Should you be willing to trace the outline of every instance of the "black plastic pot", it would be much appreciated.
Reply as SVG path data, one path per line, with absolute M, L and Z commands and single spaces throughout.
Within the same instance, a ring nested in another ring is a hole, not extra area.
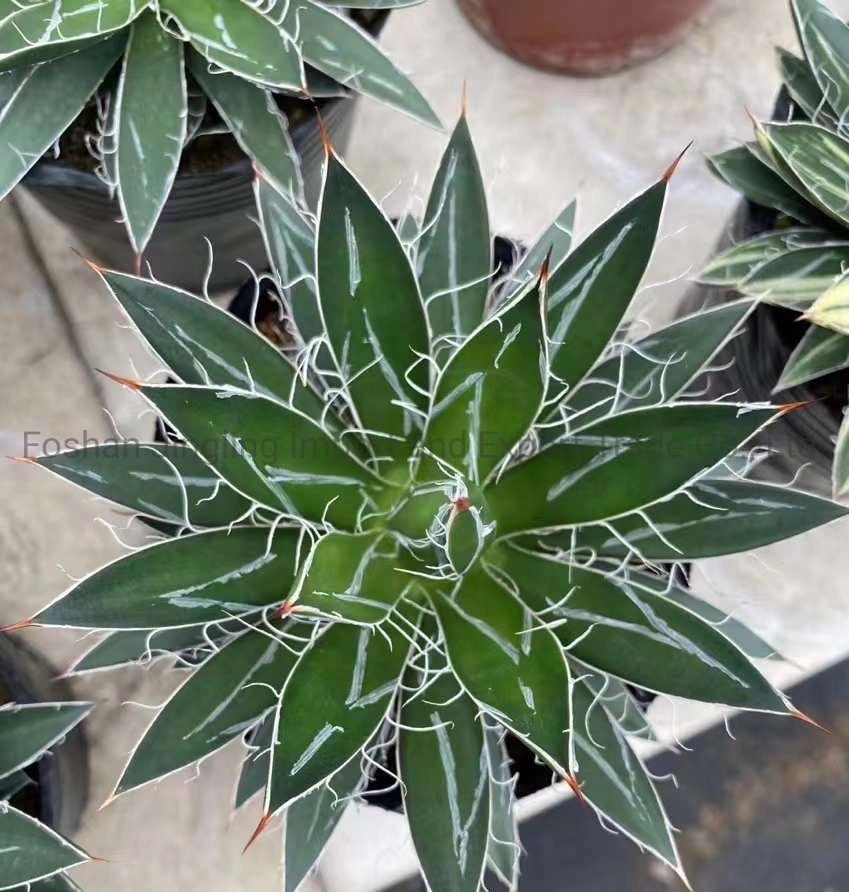
M 42 759 L 27 770 L 34 782 L 11 800 L 15 805 L 66 836 L 71 836 L 78 828 L 80 819 L 87 800 L 89 787 L 89 770 L 86 739 L 79 725 L 67 735 L 63 743 L 54 747 Z M 0 636 L 0 702 L 29 703 L 66 701 L 74 699 L 70 688 L 65 681 L 57 678 L 57 673 L 44 659 L 24 645 L 19 636 Z
M 709 396 L 717 397 L 734 393 L 750 401 L 773 401 L 781 404 L 801 402 L 810 404 L 788 413 L 761 436 L 760 443 L 773 451 L 770 457 L 758 467 L 757 474 L 787 481 L 805 466 L 801 481 L 807 487 L 830 493 L 833 452 L 849 390 L 849 371 L 837 372 L 800 386 L 772 394 L 787 361 L 809 326 L 799 321 L 797 312 L 760 303 L 749 318 L 744 329 L 722 353 L 714 365 L 728 367 L 709 376 L 705 383 Z M 775 210 L 744 200 L 739 206 L 717 247 L 719 251 L 772 230 L 779 215 Z M 687 292 L 682 305 L 683 314 L 741 299 L 736 290 L 696 284 Z M 776 104 L 774 120 L 786 120 L 794 115 L 793 104 L 783 90 Z
M 197 293 L 201 290 L 210 257 L 205 237 L 213 244 L 215 262 L 210 288 L 214 291 L 236 287 L 244 279 L 245 269 L 240 260 L 259 270 L 266 265 L 264 244 L 256 223 L 251 160 L 245 157 L 212 173 L 179 174 L 143 259 L 158 279 Z M 64 223 L 95 260 L 107 267 L 132 272 L 134 259 L 117 200 L 112 198 L 103 182 L 92 172 L 70 167 L 60 161 L 41 160 L 22 182 L 25 189 L 51 214 Z M 315 115 L 291 129 L 292 141 L 299 152 L 308 200 L 315 200 L 319 189 L 324 152 Z M 342 150 L 349 136 L 356 100 L 352 97 L 328 101 L 322 113 L 333 143 Z
M 213 244 L 215 263 L 209 289 L 218 291 L 236 288 L 245 278 L 245 269 L 240 260 L 257 270 L 267 266 L 265 247 L 254 219 L 255 204 L 252 186 L 254 175 L 250 159 L 243 157 L 210 173 L 179 173 L 143 259 L 159 280 L 199 293 L 210 261 L 206 237 Z M 121 217 L 120 207 L 102 181 L 92 172 L 72 167 L 59 160 L 42 159 L 23 180 L 23 187 L 51 214 L 65 224 L 96 261 L 110 268 L 132 272 L 135 260 Z M 307 201 L 314 205 L 319 193 L 324 151 L 316 116 L 310 112 L 305 119 L 290 128 L 291 139 L 300 157 Z M 322 117 L 335 147 L 343 152 L 349 138 L 357 99 L 352 96 L 321 101 Z M 374 17 L 369 29 L 376 37 L 383 28 L 388 12 Z

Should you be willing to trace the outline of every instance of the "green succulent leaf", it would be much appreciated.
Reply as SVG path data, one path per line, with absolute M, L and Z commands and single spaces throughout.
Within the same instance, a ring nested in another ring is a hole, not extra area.
M 825 248 L 846 245 L 833 238 L 825 229 L 795 227 L 775 230 L 739 243 L 713 257 L 707 264 L 699 277 L 700 281 L 706 284 L 739 290 L 750 278 L 768 262 L 788 253 L 809 247 Z
M 565 563 L 553 557 L 508 547 L 498 554 L 499 570 L 521 591 L 523 599 L 537 612 L 544 611 L 570 657 L 600 671 L 652 691 L 711 703 L 787 714 L 790 710 L 785 699 L 726 636 L 699 616 L 639 582 L 610 574 L 609 570 L 596 570 Z
M 6 804 L 0 812 L 0 889 L 10 889 L 46 879 L 62 871 L 90 860 L 87 854 L 33 818 Z
M 824 291 L 805 314 L 805 319 L 819 326 L 844 335 L 849 335 L 849 280 L 843 279 Z
M 265 17 L 253 6 L 240 0 L 158 0 L 161 14 L 172 21 L 193 47 L 211 63 L 225 70 L 262 85 L 292 92 L 299 92 L 304 82 L 304 72 L 298 49 L 291 37 Z
M 126 40 L 122 34 L 99 43 L 84 53 L 74 54 L 31 68 L 0 112 L 0 145 L 4 149 L 0 155 L 0 199 L 4 198 L 55 142 L 74 120 L 123 52 Z
M 641 707 L 628 688 L 622 681 L 609 675 L 588 671 L 582 667 L 581 676 L 582 683 L 589 688 L 600 705 L 604 707 L 619 729 L 626 734 L 654 741 L 656 736 Z
M 777 650 L 743 622 L 731 616 L 688 590 L 673 582 L 646 573 L 638 572 L 633 577 L 641 585 L 657 592 L 666 598 L 690 611 L 721 631 L 724 636 L 735 644 L 747 656 L 752 659 L 783 659 Z
M 179 527 L 222 527 L 248 515 L 252 504 L 232 489 L 189 447 L 183 444 L 144 444 L 129 442 L 125 443 L 88 445 L 66 452 L 42 456 L 36 460 L 37 464 L 86 490 L 146 516 L 155 517 Z
M 806 309 L 845 275 L 846 266 L 849 261 L 849 244 L 796 248 L 770 259 L 751 274 L 740 286 L 740 290 L 747 295 L 769 304 L 800 310 Z
M 821 0 L 792 0 L 791 4 L 797 29 L 809 68 L 827 101 L 840 120 L 846 119 L 849 114 L 849 26 L 842 20 Z
M 335 622 L 315 639 L 297 662 L 282 691 L 273 740 L 265 812 L 270 816 L 317 787 L 355 758 L 381 727 L 392 704 L 409 648 L 402 635 L 392 625 L 385 629 L 387 637 L 373 630 Z
M 268 254 L 278 285 L 287 299 L 287 304 L 302 341 L 306 343 L 321 336 L 324 331 L 317 295 L 314 266 L 315 250 L 315 233 L 311 225 L 293 203 L 290 195 L 280 192 L 274 184 L 259 177 L 255 179 L 255 191 L 260 222 Z
M 683 875 L 681 864 L 672 834 L 672 829 L 653 783 L 641 762 L 603 704 L 583 681 L 577 681 L 573 690 L 574 736 L 582 793 L 593 807 L 640 846 L 654 854 Z
M 277 0 L 274 10 L 266 13 L 272 21 L 282 21 L 282 29 L 295 40 L 304 60 L 316 69 L 344 85 L 388 104 L 431 126 L 441 128 L 441 122 L 427 101 L 407 76 L 391 62 L 372 38 L 351 20 L 310 0 Z
M 361 424 L 369 431 L 375 452 L 403 458 L 405 443 L 422 426 L 421 416 L 427 408 L 428 366 L 420 357 L 428 355 L 428 335 L 426 319 L 414 271 L 392 224 L 333 152 L 327 158 L 324 190 L 319 215 L 317 254 L 318 285 L 323 322 L 343 381 L 344 392 L 349 394 Z
M 734 148 L 709 158 L 709 166 L 717 176 L 750 201 L 765 208 L 775 208 L 796 221 L 821 225 L 824 216 L 806 200 L 777 172 L 763 159 L 757 156 L 753 151 L 758 146 L 752 144 Z
M 68 674 L 77 675 L 111 669 L 134 663 L 144 665 L 164 657 L 184 656 L 190 658 L 210 646 L 210 642 L 218 642 L 235 632 L 245 630 L 242 622 L 237 620 L 229 623 L 154 631 L 146 630 L 114 631 L 100 641 L 76 662 Z
M 0 71 L 0 110 L 6 105 L 29 75 L 31 70 L 28 66 L 22 66 L 8 71 Z
M 294 529 L 280 529 L 271 537 L 269 529 L 241 527 L 230 531 L 210 531 L 167 541 L 139 550 L 108 565 L 79 583 L 34 618 L 36 623 L 64 627 L 132 630 L 194 626 L 225 620 L 282 602 L 294 579 L 298 534 Z
M 557 270 L 570 253 L 573 241 L 577 203 L 574 199 L 564 209 L 527 252 L 523 255 L 510 274 L 509 278 L 515 293 L 537 277 L 547 256 L 551 270 Z
M 6 802 L 10 800 L 21 791 L 33 783 L 33 782 L 25 770 L 19 770 L 0 779 L 0 808 Z
M 472 505 L 463 510 L 453 509 L 448 523 L 446 551 L 452 567 L 458 575 L 463 575 L 473 564 L 482 551 L 486 535 L 486 531 L 478 509 Z
M 571 526 L 613 519 L 668 497 L 733 452 L 778 415 L 773 409 L 711 403 L 682 403 L 635 410 L 599 420 L 577 434 L 547 448 L 534 457 L 509 468 L 486 494 L 500 536 L 526 531 Z
M 530 611 L 498 582 L 478 565 L 470 570 L 450 594 L 436 592 L 431 595 L 444 638 L 449 663 L 463 687 L 479 706 L 542 756 L 563 776 L 572 772 L 570 736 L 571 718 L 569 669 L 555 637 L 545 629 L 536 629 L 539 623 Z
M 790 123 L 763 123 L 758 125 L 757 132 L 758 140 L 765 151 L 800 184 L 802 193 L 817 207 L 843 226 L 849 226 L 849 185 L 842 174 L 849 160 L 849 142 L 823 127 L 808 123 L 794 122 Z
M 578 430 L 605 416 L 661 404 L 674 399 L 688 387 L 710 361 L 736 333 L 753 308 L 751 301 L 739 301 L 718 306 L 681 319 L 621 349 L 620 353 L 605 360 L 595 367 L 574 393 L 567 395 L 565 403 L 570 431 Z
M 249 751 L 245 757 L 240 774 L 235 797 L 235 808 L 240 808 L 247 802 L 265 788 L 269 776 L 270 756 L 276 720 L 276 714 L 273 710 L 264 717 L 249 736 Z
M 478 160 L 465 114 L 462 114 L 442 158 L 430 194 L 423 222 L 417 257 L 419 281 L 430 323 L 435 355 L 449 356 L 458 338 L 467 335 L 478 327 L 484 316 L 492 271 L 492 249 L 486 195 Z
M 115 160 L 119 199 L 133 247 L 137 254 L 143 253 L 158 221 L 176 176 L 185 139 L 188 113 L 183 44 L 165 31 L 151 10 L 135 20 L 130 30 L 117 97 L 117 154 Z
M 0 707 L 0 778 L 11 775 L 35 761 L 46 751 L 61 740 L 88 715 L 92 707 L 90 703 L 67 703 L 8 704 Z
M 376 491 L 379 481 L 324 429 L 305 415 L 271 399 L 240 391 L 192 386 L 144 386 L 139 389 L 174 427 L 233 488 L 247 497 L 275 511 L 308 518 L 317 522 L 327 521 L 346 529 L 355 529 L 360 512 L 370 505 L 372 491 Z
M 192 51 L 189 56 L 190 70 L 225 122 L 242 149 L 264 173 L 295 201 L 303 198 L 303 188 L 298 157 L 289 135 L 287 119 L 277 106 L 273 94 L 240 77 L 224 72 L 213 73 L 208 62 L 196 52 Z
M 203 126 L 209 107 L 206 96 L 193 78 L 190 75 L 187 79 L 187 121 L 185 141 L 186 146 L 192 142 L 199 134 Z
M 276 348 L 254 330 L 211 302 L 175 288 L 150 280 L 112 271 L 102 271 L 102 276 L 114 296 L 157 355 L 184 383 L 235 387 L 263 395 L 291 405 L 315 419 L 321 418 L 324 405 L 322 399 L 303 382 L 293 364 Z
M 781 486 L 744 480 L 705 479 L 687 488 L 690 495 L 682 493 L 653 505 L 641 512 L 644 516 L 632 514 L 601 525 L 580 527 L 572 538 L 571 532 L 544 538 L 546 546 L 570 549 L 591 550 L 600 556 L 622 558 L 631 553 L 648 562 L 695 560 L 737 553 L 771 544 L 795 536 L 846 515 L 847 510 L 834 502 Z
M 61 4 L 52 0 L 34 0 L 34 2 L 6 4 L 0 19 L 0 66 L 7 68 L 53 60 L 85 47 L 87 55 L 108 35 L 125 28 L 148 7 L 150 3 L 139 0 L 101 0 L 95 5 L 86 0 L 62 0 Z
M 402 725 L 413 730 L 401 735 L 399 747 L 400 777 L 405 788 L 404 805 L 414 844 L 428 888 L 448 892 L 478 892 L 486 863 L 490 822 L 490 775 L 483 729 L 477 717 L 478 707 L 460 688 L 456 679 L 439 659 L 431 669 L 442 669 L 443 673 L 430 684 L 412 668 L 405 677 L 405 686 L 418 691 L 405 697 L 401 712 Z
M 515 780 L 511 775 L 511 763 L 504 742 L 505 733 L 501 726 L 491 727 L 483 723 L 489 776 L 490 820 L 488 856 L 489 866 L 511 891 L 517 889 L 518 884 L 521 849 L 517 820 L 515 815 L 516 801 L 514 792 Z
M 551 371 L 556 381 L 555 389 L 574 388 L 595 363 L 618 327 L 640 284 L 652 255 L 667 191 L 667 180 L 663 179 L 623 207 L 584 240 L 551 275 L 548 288 L 548 325 Z
M 530 429 L 542 409 L 547 379 L 547 361 L 545 319 L 546 285 L 541 281 L 482 324 L 452 357 L 439 375 L 423 443 L 437 458 L 457 466 L 463 477 L 475 484 L 483 484 Z M 436 460 L 425 456 L 419 478 L 424 480 L 434 473 L 439 480 L 443 475 L 436 466 Z M 455 445 L 462 457 L 456 460 Z
M 826 101 L 822 90 L 811 68 L 806 61 L 782 49 L 778 49 L 779 66 L 783 80 L 793 100 L 805 113 L 813 123 L 821 124 L 835 130 L 839 129 L 839 122 L 833 110 Z
M 849 337 L 843 333 L 811 325 L 788 359 L 779 381 L 774 389 L 774 393 L 801 385 L 823 376 L 849 367 Z
M 248 631 L 224 646 L 213 656 L 196 669 L 159 712 L 133 753 L 116 788 L 116 794 L 123 793 L 171 774 L 210 755 L 247 730 L 277 703 L 276 691 L 283 685 L 298 657 L 289 647 L 258 631 Z
M 362 534 L 333 532 L 320 539 L 309 556 L 301 578 L 287 601 L 286 608 L 293 610 L 295 614 L 310 613 L 361 625 L 373 625 L 385 620 L 401 598 L 415 586 L 415 578 L 399 571 L 410 560 L 400 553 L 397 542 L 379 531 Z
M 294 802 L 286 811 L 284 869 L 284 892 L 297 892 L 316 865 L 344 813 L 348 799 L 354 795 L 362 785 L 363 775 L 360 761 L 355 758 L 329 779 L 327 783 Z

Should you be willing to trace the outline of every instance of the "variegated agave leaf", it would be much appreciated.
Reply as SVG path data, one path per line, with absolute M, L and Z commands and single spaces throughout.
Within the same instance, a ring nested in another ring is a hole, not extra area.
M 29 0 L 0 3 L 0 197 L 6 196 L 66 130 L 98 91 L 106 110 L 103 131 L 93 143 L 100 156 L 99 171 L 117 195 L 132 247 L 139 256 L 145 251 L 175 180 L 183 148 L 201 129 L 207 109 L 212 107 L 253 162 L 295 202 L 301 200 L 300 172 L 285 120 L 274 94 L 326 97 L 354 92 L 369 95 L 431 125 L 439 126 L 438 118 L 414 85 L 350 16 L 352 10 L 371 15 L 408 4 L 401 2 L 361 2 L 322 4 L 307 0 L 116 0 Z
M 67 734 L 87 716 L 92 704 L 69 702 L 30 704 L 7 704 L 0 707 L 0 889 L 25 888 L 36 890 L 75 890 L 76 886 L 64 872 L 90 860 L 86 853 L 48 827 L 15 806 L 13 798 L 24 787 L 33 782 L 23 770 L 39 760 L 43 755 L 61 742 Z
M 329 150 L 318 220 L 302 218 L 271 179 L 256 184 L 261 220 L 298 347 L 285 353 L 210 303 L 156 282 L 101 270 L 103 280 L 177 383 L 157 386 L 112 376 L 167 418 L 182 443 L 69 452 L 36 460 L 54 473 L 160 525 L 164 538 L 113 562 L 74 586 L 32 619 L 32 623 L 110 632 L 75 668 L 90 672 L 167 653 L 196 666 L 141 739 L 116 787 L 119 795 L 203 759 L 238 736 L 248 743 L 236 804 L 264 791 L 263 829 L 281 812 L 286 816 L 286 889 L 298 889 L 327 842 L 348 800 L 363 793 L 375 762 L 396 776 L 428 888 L 476 892 L 488 867 L 515 889 L 520 853 L 506 734 L 516 737 L 614 826 L 678 871 L 682 869 L 664 808 L 628 737 L 652 734 L 625 684 L 722 705 L 789 715 L 794 709 L 751 660 L 773 654 L 762 638 L 650 568 L 772 543 L 839 517 L 845 510 L 825 500 L 715 472 L 779 413 L 768 407 L 684 399 L 688 388 L 748 317 L 749 300 L 686 318 L 633 344 L 621 340 L 622 322 L 652 256 L 672 169 L 572 249 L 570 205 L 505 281 L 492 282 L 485 193 L 469 127 L 461 119 L 439 168 L 423 227 L 406 223 L 402 237 L 339 157 Z M 734 268 L 756 264 L 747 253 Z
M 788 360 L 774 391 L 782 391 L 849 367 L 849 342 L 843 308 L 849 259 L 849 189 L 845 172 L 849 167 L 849 26 L 836 15 L 827 0 L 790 0 L 803 57 L 780 50 L 779 65 L 788 95 L 794 103 L 791 117 L 774 123 L 755 122 L 755 143 L 722 153 L 710 160 L 714 172 L 751 201 L 776 211 L 775 229 L 729 249 L 709 263 L 701 278 L 705 283 L 729 288 L 771 304 L 799 311 L 811 325 Z M 834 492 L 843 494 L 849 486 L 849 464 L 845 459 L 846 427 L 844 423 L 836 452 L 833 473 Z

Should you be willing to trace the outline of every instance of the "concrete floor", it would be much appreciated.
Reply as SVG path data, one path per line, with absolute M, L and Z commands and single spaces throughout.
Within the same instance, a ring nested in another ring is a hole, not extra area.
M 603 81 L 563 78 L 526 68 L 490 48 L 466 23 L 450 0 L 433 0 L 392 16 L 383 40 L 412 73 L 448 123 L 458 111 L 463 81 L 468 83 L 469 113 L 490 191 L 494 229 L 518 239 L 532 239 L 574 194 L 580 195 L 579 229 L 582 234 L 656 177 L 692 138 L 697 144 L 674 181 L 661 243 L 639 302 L 639 316 L 654 322 L 670 317 L 687 280 L 707 257 L 735 203 L 734 195 L 707 175 L 702 157 L 749 136 L 744 106 L 767 116 L 777 85 L 772 46 L 795 45 L 790 18 L 781 0 L 717 0 L 683 45 L 655 62 Z M 104 387 L 92 367 L 143 375 L 153 367 L 132 337 L 118 327 L 119 317 L 104 290 L 70 252 L 71 237 L 20 193 L 0 207 L 0 239 L 4 292 L 0 301 L 0 454 L 21 454 L 26 430 L 38 438 L 110 434 L 108 409 L 124 436 L 148 436 L 150 419 L 138 417 L 139 405 L 118 388 Z M 251 808 L 231 821 L 228 808 L 239 754 L 232 746 L 205 763 L 196 782 L 191 771 L 122 799 L 97 813 L 151 712 L 135 704 L 161 704 L 175 683 L 174 673 L 133 669 L 76 683 L 77 694 L 99 703 L 91 723 L 93 791 L 78 841 L 110 862 L 79 870 L 78 879 L 88 892 L 160 890 L 164 892 L 264 892 L 279 889 L 279 838 L 269 832 L 244 858 L 238 853 L 257 819 Z M 849 526 L 841 524 L 750 556 L 706 562 L 695 574 L 701 591 L 768 636 L 795 663 L 769 669 L 785 686 L 849 653 L 843 578 L 849 578 L 849 554 L 842 545 Z M 0 462 L 0 620 L 18 619 L 54 598 L 70 581 L 120 553 L 120 546 L 98 518 L 117 519 L 107 506 L 29 467 Z M 420 206 L 446 138 L 373 103 L 364 103 L 348 159 L 392 213 Z M 368 892 L 403 877 L 413 864 L 402 819 L 363 808 L 346 816 L 312 891 Z M 722 718 L 715 711 L 663 701 L 651 708 L 666 735 L 687 735 Z M 87 645 L 75 633 L 29 632 L 26 638 L 62 668 Z M 523 806 L 529 814 L 566 795 L 558 791 Z

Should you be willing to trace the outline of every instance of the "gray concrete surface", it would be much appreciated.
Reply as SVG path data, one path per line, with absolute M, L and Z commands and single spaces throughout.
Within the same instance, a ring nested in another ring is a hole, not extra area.
M 745 105 L 766 116 L 778 83 L 773 62 L 773 44 L 794 45 L 791 23 L 782 0 L 718 0 L 680 47 L 652 63 L 606 80 L 575 80 L 528 69 L 493 50 L 469 27 L 450 0 L 433 0 L 393 16 L 384 38 L 389 49 L 413 74 L 449 124 L 457 114 L 463 82 L 468 84 L 469 114 L 490 191 L 494 230 L 519 239 L 531 239 L 575 193 L 580 197 L 579 231 L 583 233 L 652 180 L 692 138 L 697 143 L 674 181 L 661 243 L 639 302 L 638 316 L 653 323 L 669 318 L 689 276 L 710 252 L 736 200 L 704 170 L 703 156 L 749 136 Z M 100 407 L 106 405 L 124 435 L 146 434 L 150 427 L 137 402 L 96 378 L 93 366 L 140 375 L 155 368 L 126 330 L 97 279 L 72 255 L 69 234 L 21 196 L 0 206 L 0 265 L 4 271 L 0 307 L 0 453 L 21 454 L 24 431 L 41 431 L 40 437 L 108 433 L 111 423 Z M 172 673 L 134 669 L 77 683 L 78 694 L 99 704 L 89 728 L 93 744 L 93 792 L 79 841 L 111 863 L 84 867 L 78 879 L 89 892 L 143 892 L 154 888 L 168 892 L 263 892 L 279 888 L 279 834 L 268 833 L 245 858 L 238 853 L 256 819 L 255 808 L 231 821 L 228 808 L 238 754 L 232 747 L 192 771 L 124 798 L 99 813 L 95 808 L 105 799 L 150 711 L 127 703 L 160 704 L 176 682 Z M 784 685 L 849 653 L 843 578 L 849 578 L 849 557 L 842 545 L 849 528 L 844 523 L 751 556 L 707 562 L 696 572 L 700 590 L 768 635 L 796 664 L 771 670 Z M 55 597 L 69 582 L 121 552 L 113 534 L 95 518 L 122 521 L 109 507 L 24 465 L 2 462 L 0 466 L 0 620 L 20 618 Z M 409 206 L 420 209 L 445 138 L 371 102 L 362 106 L 349 161 L 393 214 Z M 402 819 L 367 808 L 348 814 L 325 859 L 316 888 L 339 892 L 367 892 L 405 875 L 413 865 Z M 688 734 L 721 718 L 715 711 L 663 701 L 652 708 L 667 737 Z M 25 633 L 61 668 L 86 645 L 75 633 Z M 523 806 L 529 814 L 566 794 L 556 791 Z

